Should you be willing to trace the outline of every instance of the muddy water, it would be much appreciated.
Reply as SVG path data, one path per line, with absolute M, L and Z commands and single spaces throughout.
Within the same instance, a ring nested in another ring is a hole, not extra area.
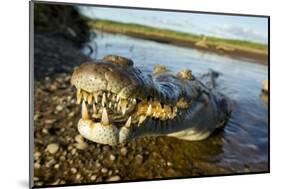
M 207 53 L 193 49 L 184 48 L 120 35 L 116 35 L 104 33 L 99 33 L 94 40 L 98 48 L 97 55 L 93 58 L 101 58 L 105 55 L 110 54 L 116 54 L 130 58 L 134 60 L 135 65 L 142 67 L 145 70 L 151 70 L 154 64 L 163 64 L 173 71 L 177 71 L 183 68 L 189 68 L 196 75 L 206 72 L 210 68 L 221 73 L 217 81 L 218 85 L 218 89 L 232 100 L 234 104 L 234 109 L 230 120 L 224 130 L 216 133 L 206 140 L 199 142 L 180 141 L 177 148 L 170 152 L 174 157 L 174 161 L 181 161 L 186 155 L 196 164 L 212 165 L 218 169 L 223 167 L 225 173 L 250 172 L 268 171 L 268 106 L 267 97 L 261 97 L 261 87 L 262 81 L 268 77 L 268 66 L 259 64 L 255 64 L 254 60 L 227 57 L 220 54 L 215 54 Z M 211 168 L 205 173 L 215 174 L 219 172 Z M 94 46 L 94 41 L 89 44 Z M 207 170 L 209 166 L 205 166 Z

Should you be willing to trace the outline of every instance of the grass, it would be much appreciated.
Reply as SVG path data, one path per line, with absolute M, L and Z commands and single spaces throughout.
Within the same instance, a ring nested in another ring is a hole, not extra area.
M 90 27 L 105 31 L 117 33 L 122 33 L 130 35 L 137 35 L 144 38 L 148 37 L 153 38 L 161 38 L 170 41 L 170 42 L 174 40 L 180 42 L 184 42 L 195 43 L 199 41 L 202 41 L 203 37 L 202 35 L 198 35 L 190 33 L 175 31 L 167 29 L 157 28 L 138 24 L 118 22 L 114 21 L 97 19 L 98 20 L 92 20 L 88 22 Z M 225 38 L 221 38 L 209 36 L 203 36 L 207 39 L 203 42 L 209 46 L 217 47 L 220 46 L 224 46 L 228 48 L 236 49 L 244 51 L 250 51 L 255 53 L 261 53 L 267 55 L 268 50 L 268 46 L 265 44 L 250 41 L 230 39 Z

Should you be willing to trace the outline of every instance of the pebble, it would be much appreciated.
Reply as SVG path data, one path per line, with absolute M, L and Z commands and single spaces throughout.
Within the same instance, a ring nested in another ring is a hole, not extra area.
M 138 164 L 142 164 L 143 160 L 143 156 L 139 154 L 135 157 L 135 162 Z
M 126 147 L 122 147 L 120 151 L 120 152 L 122 156 L 126 156 L 128 151 Z
M 71 171 L 74 175 L 77 171 L 77 169 L 75 168 L 71 168 Z
M 167 166 L 172 166 L 173 164 L 171 162 L 167 162 Z
M 79 180 L 81 178 L 81 174 L 78 173 L 76 176 L 76 180 Z
M 106 168 L 102 168 L 101 171 L 103 173 L 107 173 L 108 169 Z
M 113 181 L 119 181 L 121 179 L 120 176 L 116 175 L 114 176 L 112 176 L 107 179 L 107 181 L 111 182 L 110 181 L 112 182 Z
M 57 169 L 61 166 L 59 164 L 55 164 L 54 168 Z
M 75 154 L 77 150 L 74 148 L 71 150 L 71 154 L 74 155 Z
M 35 170 L 36 169 L 39 169 L 41 166 L 37 161 L 34 165 Z
M 57 105 L 56 108 L 57 111 L 61 111 L 65 108 L 61 105 Z
M 84 142 L 84 138 L 80 135 L 76 135 L 75 137 L 75 141 L 79 143 L 83 143 Z
M 81 143 L 76 143 L 75 146 L 77 149 L 82 150 L 86 149 L 88 146 L 89 145 L 85 142 Z
M 37 151 L 33 154 L 34 159 L 37 160 L 38 160 L 41 155 L 41 153 Z
M 96 180 L 97 176 L 98 175 L 93 175 L 89 178 L 93 181 Z
M 109 157 L 110 160 L 113 161 L 117 158 L 115 156 L 111 154 Z
M 56 120 L 56 119 L 48 119 L 43 122 L 46 124 L 52 124 L 57 121 Z
M 46 164 L 46 167 L 50 167 L 54 165 L 56 162 L 54 159 L 49 160 Z
M 55 143 L 52 143 L 48 145 L 46 149 L 49 153 L 54 154 L 58 151 L 59 147 L 59 145 Z

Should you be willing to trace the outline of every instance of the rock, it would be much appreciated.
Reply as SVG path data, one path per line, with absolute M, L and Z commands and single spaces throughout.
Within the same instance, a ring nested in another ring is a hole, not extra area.
M 93 175 L 89 178 L 93 181 L 96 180 L 97 176 L 98 175 Z
M 76 176 L 76 180 L 79 180 L 81 178 L 81 174 L 78 173 Z
M 107 173 L 108 171 L 108 169 L 106 168 L 102 168 L 101 171 L 103 173 Z
M 115 181 L 119 181 L 121 179 L 120 176 L 116 175 L 114 176 L 112 176 L 107 179 L 107 181 L 111 182 Z
M 61 166 L 59 164 L 55 164 L 54 167 L 56 169 L 57 169 Z
M 139 154 L 135 157 L 135 160 L 136 164 L 140 164 L 138 165 L 142 164 L 143 160 L 143 156 Z
M 56 122 L 56 119 L 48 119 L 43 122 L 46 124 L 52 124 Z
M 65 108 L 61 105 L 57 105 L 56 108 L 56 110 L 60 112 L 61 111 Z
M 80 135 L 76 135 L 75 137 L 75 141 L 78 143 L 83 143 L 84 142 L 84 138 Z
M 115 156 L 111 154 L 109 157 L 110 160 L 113 161 L 117 158 Z
M 81 143 L 76 143 L 74 144 L 77 149 L 82 150 L 86 149 L 88 146 L 89 145 L 85 142 Z
M 70 172 L 71 170 L 71 173 L 75 174 L 77 171 L 77 169 L 75 168 L 71 168 Z
M 35 160 L 38 160 L 40 158 L 41 154 L 41 153 L 37 151 L 35 152 L 34 152 L 33 156 Z
M 173 164 L 171 162 L 167 162 L 167 166 L 172 166 Z
M 40 163 L 36 162 L 35 164 L 34 162 L 34 167 L 35 169 L 39 169 L 41 167 Z
M 49 153 L 54 154 L 59 150 L 59 145 L 55 143 L 52 143 L 48 145 L 46 149 Z
M 128 151 L 126 147 L 122 147 L 120 151 L 120 152 L 122 156 L 126 156 Z
M 54 159 L 49 160 L 46 164 L 46 168 L 47 166 L 48 168 L 54 165 L 56 162 Z

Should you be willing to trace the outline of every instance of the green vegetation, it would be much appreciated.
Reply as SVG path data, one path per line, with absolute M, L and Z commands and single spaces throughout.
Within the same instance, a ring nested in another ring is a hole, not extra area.
M 118 22 L 106 20 L 89 20 L 89 26 L 103 31 L 115 33 L 121 33 L 134 36 L 164 41 L 169 42 L 176 44 L 192 44 L 195 46 L 220 50 L 229 51 L 237 50 L 239 51 L 255 53 L 265 55 L 267 55 L 268 47 L 267 45 L 259 43 L 248 41 L 221 38 L 208 36 L 202 36 L 189 33 L 181 32 L 165 29 L 158 28 L 136 24 Z

